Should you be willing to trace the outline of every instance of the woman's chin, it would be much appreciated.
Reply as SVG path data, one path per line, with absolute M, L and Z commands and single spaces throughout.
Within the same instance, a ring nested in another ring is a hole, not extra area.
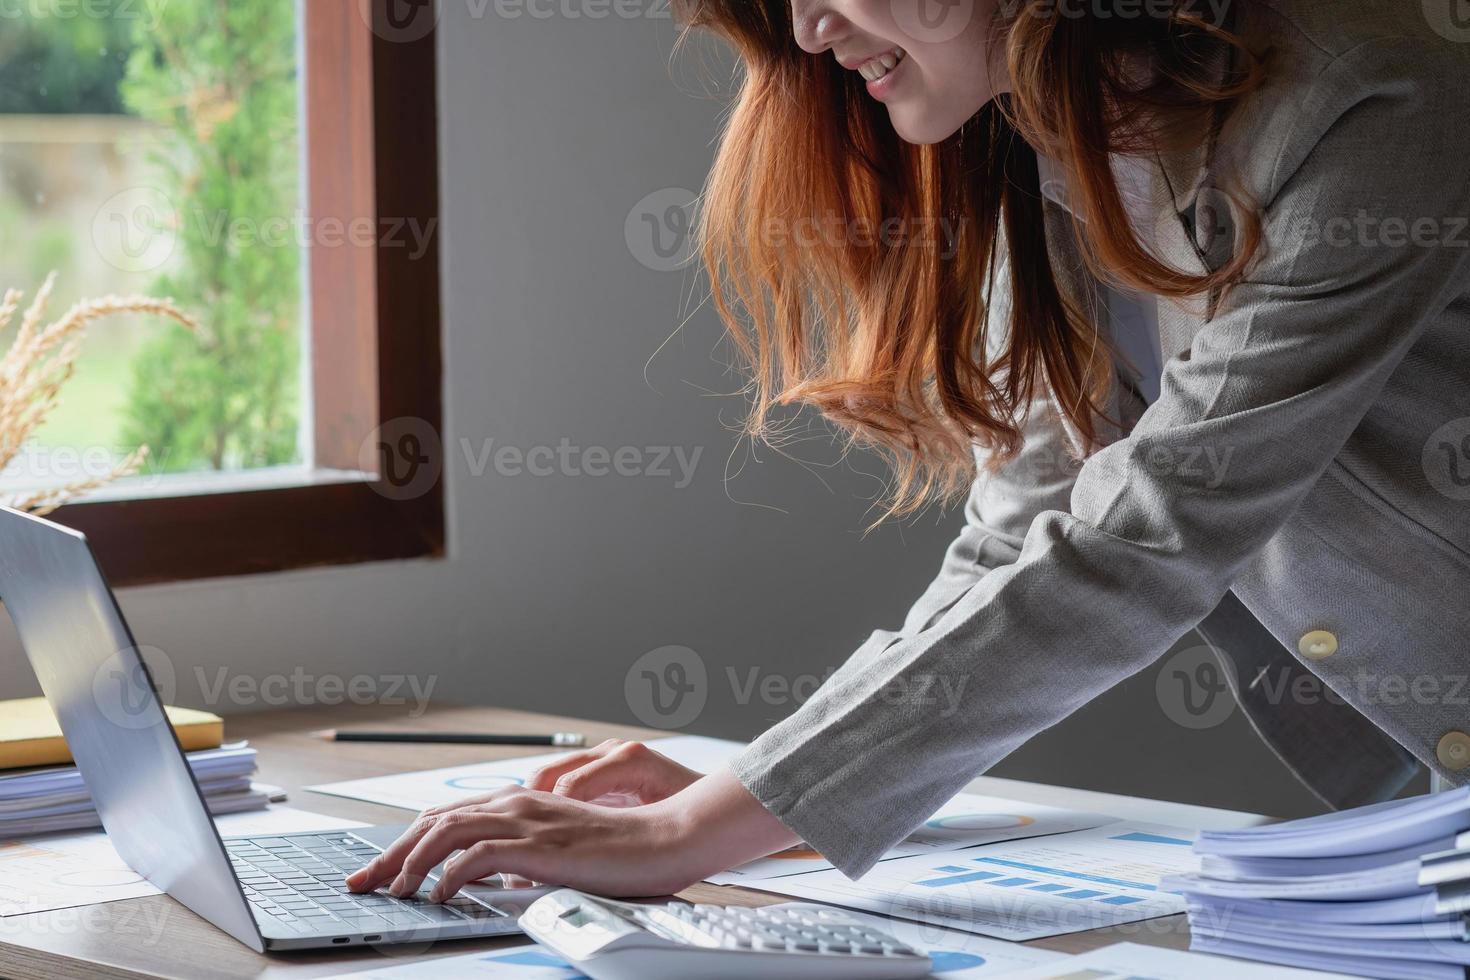
M 934 114 L 921 111 L 907 110 L 904 106 L 890 105 L 889 110 L 890 121 L 898 137 L 908 143 L 916 145 L 930 145 L 943 142 L 959 130 L 963 122 L 955 124 L 945 119 L 937 118 Z

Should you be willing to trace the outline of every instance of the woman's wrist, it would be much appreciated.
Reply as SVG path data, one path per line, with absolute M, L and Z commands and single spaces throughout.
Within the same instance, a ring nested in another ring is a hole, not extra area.
M 669 842 L 669 852 L 674 858 L 676 877 L 688 877 L 691 882 L 787 848 L 799 842 L 800 838 L 786 827 L 726 769 L 705 776 L 673 796 L 643 808 L 656 833 Z

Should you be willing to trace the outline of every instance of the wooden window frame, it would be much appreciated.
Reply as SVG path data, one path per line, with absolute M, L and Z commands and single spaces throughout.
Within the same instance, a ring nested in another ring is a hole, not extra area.
M 302 567 L 444 555 L 445 527 L 442 468 L 442 383 L 435 33 L 406 40 L 385 24 L 368 25 L 364 13 L 383 18 L 385 4 L 350 0 L 305 0 L 302 7 L 307 207 L 312 225 L 325 238 L 321 223 L 371 216 L 378 230 L 372 247 L 348 243 L 326 248 L 316 237 L 308 257 L 309 330 L 313 455 L 301 485 L 74 503 L 55 511 L 54 520 L 86 533 L 110 581 L 122 585 L 269 572 Z M 412 444 L 428 468 L 408 493 L 377 465 L 379 426 L 385 434 L 397 426 L 425 436 Z M 396 230 L 416 221 L 429 235 L 409 248 Z

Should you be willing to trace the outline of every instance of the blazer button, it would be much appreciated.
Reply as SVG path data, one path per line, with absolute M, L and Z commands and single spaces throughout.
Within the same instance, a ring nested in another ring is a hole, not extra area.
M 1338 641 L 1333 633 L 1323 630 L 1314 630 L 1303 635 L 1299 641 L 1299 652 L 1306 659 L 1315 661 L 1325 659 L 1336 653 L 1338 649 Z
M 1460 771 L 1470 768 L 1470 736 L 1461 731 L 1450 731 L 1443 736 L 1437 744 L 1436 755 L 1439 762 L 1447 769 L 1454 771 Z

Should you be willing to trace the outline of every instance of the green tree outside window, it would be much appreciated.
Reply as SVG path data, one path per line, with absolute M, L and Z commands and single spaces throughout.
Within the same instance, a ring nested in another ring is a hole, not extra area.
M 152 287 L 155 293 L 170 296 L 199 319 L 203 333 L 163 332 L 143 346 L 134 362 L 124 439 L 156 447 L 153 464 L 172 471 L 245 468 L 285 464 L 298 460 L 298 383 L 301 250 L 293 232 L 299 214 L 297 69 L 295 8 L 291 0 L 216 0 L 162 5 L 156 24 L 136 25 L 120 95 L 128 110 L 165 127 L 175 145 L 155 156 L 159 190 L 173 205 L 174 262 Z

